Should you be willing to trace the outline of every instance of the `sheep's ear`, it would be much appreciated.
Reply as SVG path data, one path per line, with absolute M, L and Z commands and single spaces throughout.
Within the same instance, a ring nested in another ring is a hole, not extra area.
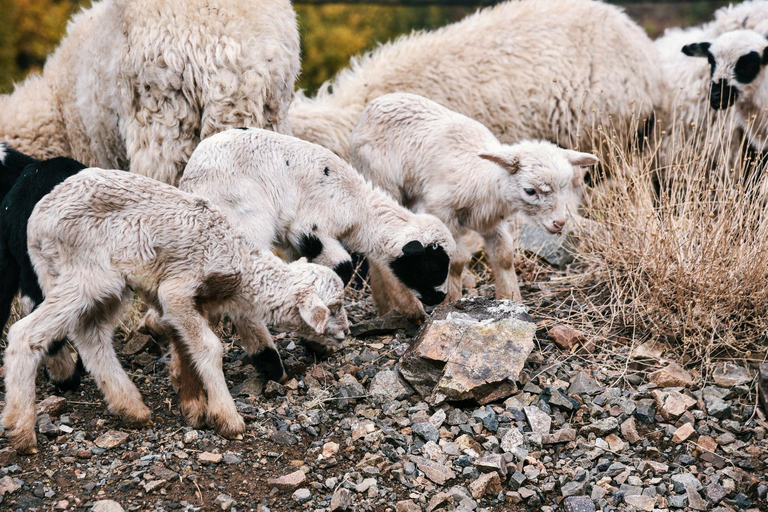
M 698 43 L 693 43 L 683 46 L 681 51 L 687 56 L 696 57 L 706 57 L 709 49 L 712 43 L 706 42 L 700 42 Z
M 582 166 L 595 165 L 599 163 L 599 159 L 595 156 L 591 154 L 579 152 L 571 150 L 564 150 L 567 159 L 571 165 L 578 166 Z
M 315 292 L 311 291 L 298 301 L 298 308 L 301 316 L 305 323 L 314 329 L 317 334 L 323 334 L 325 330 L 331 315 L 330 311 L 323 303 Z
M 424 246 L 418 241 L 414 240 L 407 243 L 403 248 L 403 254 L 407 256 L 412 256 L 417 255 L 424 254 L 425 250 Z
M 479 153 L 479 157 L 493 162 L 499 165 L 512 174 L 516 173 L 520 168 L 520 163 L 518 155 L 512 155 L 501 153 Z
M 308 261 L 306 257 L 302 257 L 297 260 L 294 261 L 294 263 L 308 263 Z

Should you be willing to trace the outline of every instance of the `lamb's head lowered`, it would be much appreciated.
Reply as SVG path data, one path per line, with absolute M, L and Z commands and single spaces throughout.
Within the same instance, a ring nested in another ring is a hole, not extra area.
M 289 265 L 292 283 L 291 289 L 294 290 L 293 304 L 289 313 L 283 319 L 283 324 L 279 327 L 293 330 L 320 351 L 331 351 L 338 347 L 339 342 L 345 339 L 350 331 L 348 319 L 343 306 L 344 294 L 344 285 L 340 277 L 330 268 L 308 262 L 303 258 Z
M 508 204 L 551 233 L 559 233 L 563 228 L 567 220 L 568 195 L 579 178 L 574 171 L 574 166 L 596 165 L 600 160 L 592 154 L 563 149 L 547 141 L 524 141 L 514 145 L 503 145 L 498 149 L 481 153 L 479 157 L 492 161 L 508 172 L 507 177 L 498 184 L 500 192 Z
M 726 109 L 740 101 L 747 101 L 761 84 L 761 76 L 768 61 L 768 39 L 757 30 L 734 30 L 723 34 L 712 40 L 685 45 L 681 51 L 688 56 L 707 58 L 710 65 L 711 77 L 709 99 L 711 107 L 716 110 Z
M 389 255 L 388 266 L 399 280 L 414 293 L 423 304 L 430 306 L 440 304 L 445 299 L 450 260 L 456 250 L 455 241 L 446 225 L 435 216 L 427 214 L 416 214 L 408 212 L 407 222 L 400 228 L 391 233 L 387 244 Z

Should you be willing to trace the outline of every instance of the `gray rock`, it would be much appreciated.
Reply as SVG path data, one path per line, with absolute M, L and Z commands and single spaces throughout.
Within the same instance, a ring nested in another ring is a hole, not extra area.
M 561 487 L 561 492 L 562 496 L 566 498 L 571 496 L 575 496 L 584 495 L 586 492 L 588 482 L 585 480 L 580 482 L 575 481 L 571 481 L 567 483 Z
M 306 488 L 302 488 L 295 491 L 292 496 L 293 500 L 300 504 L 303 504 L 311 499 L 311 492 Z
M 333 494 L 330 507 L 332 512 L 343 512 L 349 509 L 352 505 L 354 497 L 351 492 L 347 489 L 343 487 L 339 487 Z
M 686 488 L 690 487 L 697 491 L 701 490 L 703 486 L 699 480 L 695 476 L 690 473 L 681 473 L 672 476 L 671 479 L 674 491 L 679 494 L 685 492 Z
M 595 512 L 596 508 L 594 502 L 589 497 L 581 496 L 571 496 L 564 499 L 563 504 L 565 512 Z
M 540 410 L 538 407 L 531 406 L 527 406 L 523 408 L 529 424 L 533 432 L 544 435 L 549 433 L 552 421 L 549 415 Z
M 124 512 L 123 508 L 118 502 L 111 500 L 100 500 L 93 504 L 92 512 Z
M 427 421 L 414 424 L 411 428 L 413 432 L 422 438 L 427 441 L 431 441 L 437 443 L 440 437 L 438 429 L 434 425 Z
M 227 511 L 233 506 L 237 504 L 236 500 L 234 500 L 231 496 L 222 493 L 218 495 L 215 501 L 223 511 Z
M 519 248 L 533 253 L 540 257 L 554 267 L 562 269 L 573 261 L 573 246 L 576 240 L 567 225 L 563 232 L 563 236 L 557 236 L 550 233 L 537 225 L 526 221 L 522 226 L 519 235 Z
M 409 385 L 405 382 L 395 370 L 385 370 L 377 373 L 372 380 L 369 391 L 372 400 L 376 403 L 381 404 L 397 400 L 402 400 L 412 395 L 413 391 Z
M 591 395 L 603 390 L 603 386 L 601 385 L 594 379 L 586 373 L 580 371 L 571 381 L 568 391 L 569 394 L 584 394 Z

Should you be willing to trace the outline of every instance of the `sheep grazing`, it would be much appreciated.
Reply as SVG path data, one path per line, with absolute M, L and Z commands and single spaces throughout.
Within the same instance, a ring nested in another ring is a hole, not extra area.
M 214 5 L 205 0 L 103 0 L 73 17 L 58 49 L 49 57 L 41 74 L 30 77 L 10 95 L 0 96 L 0 137 L 23 152 L 41 159 L 66 155 L 92 166 L 129 170 L 175 185 L 188 158 L 200 140 L 223 129 L 244 125 L 262 127 L 290 133 L 287 114 L 299 68 L 299 39 L 296 16 L 289 0 L 263 0 L 256 2 L 221 0 Z
M 597 126 L 611 118 L 611 124 L 650 120 L 653 108 L 663 103 L 663 79 L 656 50 L 645 32 L 618 8 L 593 0 L 523 0 L 506 2 L 480 11 L 459 22 L 431 32 L 417 32 L 384 45 L 370 53 L 352 60 L 351 67 L 323 86 L 313 100 L 298 94 L 290 107 L 289 116 L 294 135 L 329 148 L 343 158 L 350 160 L 349 136 L 367 103 L 385 93 L 406 92 L 421 95 L 482 123 L 503 143 L 512 143 L 526 139 L 543 139 L 574 147 Z
M 43 301 L 43 295 L 27 251 L 27 231 L 28 221 L 36 204 L 57 185 L 85 167 L 77 161 L 62 157 L 40 162 L 0 143 L 0 174 L 3 178 L 3 198 L 0 204 L 0 268 L 0 332 L 4 328 L 10 316 L 11 307 L 17 292 L 21 288 L 21 298 L 22 315 L 27 315 Z M 45 358 L 46 368 L 51 381 L 62 391 L 78 389 L 81 380 L 82 366 L 80 359 L 73 360 L 65 343 L 65 339 L 59 339 L 49 349 Z M 16 177 L 12 187 L 5 189 L 6 181 Z
M 707 62 L 699 59 L 691 59 L 681 50 L 687 45 L 713 39 L 726 32 L 739 29 L 753 29 L 768 22 L 768 2 L 762 0 L 744 2 L 735 6 L 727 6 L 716 11 L 714 20 L 699 26 L 687 28 L 670 28 L 654 43 L 658 51 L 666 85 L 666 97 L 663 110 L 669 114 L 665 124 L 667 131 L 676 135 L 676 143 L 684 143 L 692 137 L 698 146 L 706 143 L 719 144 L 728 143 L 722 139 L 723 128 L 731 130 L 733 126 L 733 119 L 715 115 L 709 107 L 706 97 L 710 88 L 710 67 Z
M 379 97 L 367 106 L 352 134 L 351 145 L 353 164 L 366 178 L 412 209 L 434 214 L 449 227 L 457 243 L 457 254 L 451 262 L 447 301 L 461 298 L 461 276 L 471 255 L 461 238 L 470 231 L 479 232 L 483 237 L 495 280 L 497 298 L 510 298 L 520 301 L 521 297 L 514 266 L 514 240 L 510 227 L 516 214 L 521 213 L 553 234 L 561 231 L 566 222 L 568 194 L 576 177 L 573 166 L 597 165 L 598 159 L 593 155 L 559 148 L 550 142 L 525 141 L 512 145 L 503 144 L 482 124 L 420 96 L 403 93 L 396 93 Z
M 689 56 L 706 58 L 710 66 L 710 82 L 709 91 L 704 93 L 708 96 L 711 108 L 715 110 L 725 110 L 733 106 L 737 114 L 736 121 L 746 134 L 747 141 L 755 151 L 762 152 L 768 150 L 768 118 L 765 114 L 765 110 L 768 106 L 768 79 L 763 71 L 768 61 L 768 39 L 761 33 L 755 30 L 732 30 L 712 39 L 689 44 L 683 47 L 682 52 Z
M 455 248 L 450 232 L 438 219 L 430 215 L 415 214 L 404 208 L 386 194 L 370 185 L 346 162 L 325 148 L 296 138 L 258 129 L 227 130 L 203 141 L 192 155 L 179 184 L 180 189 L 205 197 L 220 207 L 234 224 L 243 231 L 251 247 L 266 250 L 276 246 L 292 258 L 303 256 L 312 261 L 335 269 L 346 282 L 352 275 L 351 251 L 361 253 L 381 269 L 381 280 L 371 284 L 381 313 L 396 309 L 416 322 L 425 316 L 422 304 L 433 305 L 443 302 L 450 258 Z
M 237 439 L 244 431 L 244 424 L 227 389 L 222 369 L 222 345 L 206 322 L 205 315 L 228 312 L 248 353 L 274 378 L 284 377 L 280 357 L 268 332 L 258 323 L 263 321 L 318 339 L 343 337 L 348 330 L 341 280 L 329 268 L 303 263 L 288 265 L 270 253 L 252 250 L 219 210 L 206 200 L 142 176 L 125 172 L 87 169 L 65 181 L 39 202 L 29 220 L 28 249 L 45 298 L 38 308 L 10 328 L 5 356 L 5 407 L 2 419 L 14 448 L 23 452 L 35 452 L 35 372 L 41 357 L 56 340 L 67 336 L 77 348 L 85 365 L 104 394 L 110 410 L 134 425 L 144 425 L 150 421 L 150 412 L 120 364 L 112 346 L 112 335 L 122 305 L 137 291 L 157 312 L 179 355 L 190 382 L 204 385 L 179 390 L 180 409 L 192 426 L 208 422 L 223 436 Z

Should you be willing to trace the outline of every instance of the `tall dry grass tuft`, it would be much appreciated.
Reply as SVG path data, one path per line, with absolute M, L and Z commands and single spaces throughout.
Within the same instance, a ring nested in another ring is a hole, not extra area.
M 728 116 L 697 127 L 656 134 L 657 140 L 648 142 L 644 151 L 629 148 L 628 135 L 600 127 L 593 147 L 604 165 L 594 187 L 586 192 L 582 214 L 602 226 L 582 233 L 577 253 L 579 271 L 559 282 L 585 303 L 580 320 L 591 325 L 609 326 L 610 333 L 623 333 L 639 340 L 654 339 L 666 341 L 685 362 L 707 362 L 713 358 L 741 356 L 750 351 L 764 350 L 768 344 L 768 213 L 766 206 L 768 171 L 760 172 L 754 162 L 746 161 L 739 151 L 743 138 Z

